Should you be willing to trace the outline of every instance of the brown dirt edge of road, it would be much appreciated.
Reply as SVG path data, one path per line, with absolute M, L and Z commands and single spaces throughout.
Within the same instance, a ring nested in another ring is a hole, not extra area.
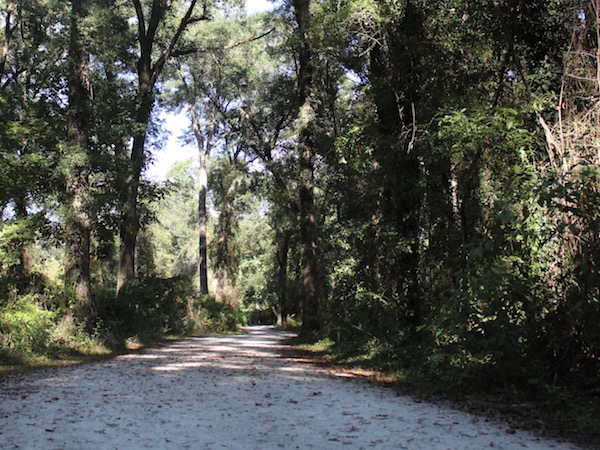
M 473 394 L 458 396 L 448 392 L 433 392 L 425 387 L 409 381 L 400 380 L 397 376 L 381 371 L 364 369 L 345 362 L 336 361 L 325 351 L 306 348 L 296 342 L 297 337 L 286 340 L 286 345 L 280 349 L 281 357 L 302 364 L 309 365 L 333 375 L 374 384 L 393 390 L 396 395 L 408 396 L 415 401 L 449 405 L 456 409 L 483 417 L 487 420 L 506 423 L 509 427 L 506 432 L 511 433 L 518 429 L 532 432 L 540 436 L 573 443 L 585 448 L 600 449 L 600 436 L 596 435 L 591 436 L 582 433 L 574 427 L 573 421 L 563 420 L 561 411 L 551 411 L 545 404 L 532 402 L 520 403 L 507 403 L 500 401 L 495 401 Z

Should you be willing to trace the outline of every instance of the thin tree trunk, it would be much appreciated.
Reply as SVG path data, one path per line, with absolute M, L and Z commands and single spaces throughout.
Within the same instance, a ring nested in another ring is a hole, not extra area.
M 19 242 L 19 263 L 11 267 L 10 270 L 12 277 L 19 279 L 27 278 L 31 269 L 31 244 L 29 241 Z M 22 198 L 14 198 L 16 216 L 18 220 L 25 219 L 28 217 L 26 201 Z
M 140 55 L 137 68 L 138 82 L 138 101 L 136 117 L 136 126 L 139 130 L 133 137 L 132 149 L 129 164 L 129 171 L 124 181 L 122 196 L 123 219 L 120 230 L 120 239 L 119 264 L 117 278 L 117 294 L 125 283 L 135 277 L 135 255 L 137 236 L 139 229 L 139 220 L 137 208 L 140 176 L 145 163 L 145 144 L 147 137 L 147 129 L 150 119 L 154 102 L 153 89 L 152 49 L 154 42 L 154 34 L 163 14 L 153 6 L 147 32 L 140 2 L 134 2 L 138 11 Z
M 199 274 L 199 289 L 200 295 L 209 295 L 208 280 L 207 234 L 207 225 L 208 221 L 207 208 L 208 176 L 208 167 L 214 131 L 215 122 L 216 118 L 212 115 L 206 130 L 203 129 L 201 119 L 196 113 L 194 102 L 189 107 L 191 122 L 199 153 L 199 184 L 198 207 L 199 239 L 199 260 L 198 264 Z
M 289 249 L 289 245 L 291 233 L 289 229 L 284 230 L 279 232 L 277 237 L 278 247 L 276 258 L 278 266 L 277 286 L 278 296 L 278 305 L 277 326 L 282 327 L 287 322 L 288 316 L 287 287 L 287 272 Z
M 200 157 L 199 190 L 198 217 L 199 221 L 199 289 L 200 295 L 209 295 L 208 282 L 207 240 L 207 221 L 208 223 L 206 200 L 207 200 L 208 180 L 207 166 L 208 162 L 208 154 L 201 152 Z
M 2 49 L 0 55 L 0 76 L 4 74 L 6 67 L 11 42 L 12 34 L 16 26 L 13 23 L 13 14 L 15 10 L 15 5 L 14 1 L 10 0 L 6 3 L 5 10 L 6 14 L 4 18 L 4 41 L 2 45 Z
M 69 211 L 65 221 L 66 246 L 65 261 L 65 284 L 74 288 L 75 300 L 75 314 L 85 320 L 91 317 L 92 300 L 91 296 L 90 263 L 91 222 L 89 210 L 89 157 L 90 151 L 88 141 L 89 116 L 88 59 L 82 48 L 82 38 L 78 22 L 86 16 L 87 0 L 73 0 L 69 48 L 70 74 L 68 80 L 68 95 L 70 111 L 68 122 L 68 137 L 74 162 L 69 171 L 66 182 L 66 194 L 70 200 Z
M 138 112 L 137 125 L 143 130 L 134 136 L 130 161 L 130 170 L 125 180 L 122 194 L 123 220 L 120 231 L 120 256 L 117 279 L 117 294 L 125 283 L 135 277 L 135 254 L 137 238 L 139 227 L 139 220 L 137 208 L 139 186 L 141 173 L 145 163 L 145 142 L 147 138 L 147 127 L 150 120 L 153 104 L 153 97 L 150 86 L 147 81 L 150 70 L 149 66 L 144 65 L 139 68 L 139 88 L 142 93 Z

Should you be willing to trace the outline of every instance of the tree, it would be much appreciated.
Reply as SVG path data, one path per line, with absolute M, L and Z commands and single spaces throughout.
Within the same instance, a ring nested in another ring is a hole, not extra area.
M 122 224 L 120 228 L 120 256 L 117 280 L 117 293 L 126 281 L 133 279 L 135 272 L 135 253 L 137 233 L 139 229 L 138 204 L 138 196 L 141 174 L 146 162 L 146 143 L 150 121 L 154 105 L 156 84 L 167 62 L 171 58 L 182 35 L 189 25 L 204 18 L 192 17 L 197 0 L 190 0 L 178 25 L 157 58 L 155 49 L 158 45 L 159 29 L 165 22 L 168 13 L 175 9 L 173 2 L 162 0 L 153 0 L 146 9 L 140 0 L 133 0 L 137 20 L 139 51 L 137 66 L 137 97 L 135 115 L 135 127 L 133 135 L 129 170 L 123 182 L 121 203 L 123 210 Z
M 47 225 L 44 215 L 46 211 L 54 209 L 51 205 L 60 182 L 58 174 L 59 143 L 64 131 L 60 101 L 50 95 L 57 90 L 53 83 L 61 68 L 52 62 L 53 58 L 59 60 L 62 49 L 56 48 L 61 36 L 53 26 L 65 17 L 41 14 L 40 10 L 56 7 L 52 2 L 32 2 L 25 4 L 10 1 L 2 5 L 0 39 L 2 46 L 0 62 L 0 204 L 3 214 L 0 226 L 2 237 L 0 244 L 0 271 L 3 281 L 17 284 L 20 291 L 28 290 L 32 268 L 31 251 L 34 241 L 40 237 Z
M 231 144 L 242 151 L 253 164 L 255 176 L 259 178 L 253 192 L 263 197 L 269 206 L 269 214 L 265 216 L 273 230 L 273 245 L 278 250 L 266 260 L 272 257 L 274 266 L 271 274 L 276 291 L 278 324 L 282 326 L 289 316 L 298 312 L 288 294 L 290 283 L 290 275 L 296 276 L 296 266 L 290 262 L 289 255 L 295 247 L 299 213 L 297 152 L 291 142 L 290 137 L 295 135 L 294 122 L 297 111 L 297 85 L 292 68 L 294 55 L 289 52 L 289 41 L 290 25 L 284 19 L 269 15 L 255 16 L 249 25 L 263 27 L 262 22 L 267 22 L 272 31 L 266 35 L 258 29 L 254 30 L 255 35 L 262 36 L 260 40 L 239 46 L 229 63 L 236 67 L 232 85 L 234 85 L 232 107 L 224 113 Z M 258 287 L 255 295 L 261 295 Z M 248 281 L 242 280 L 245 286 Z M 293 270 L 287 271 L 293 265 Z
M 198 171 L 191 159 L 176 164 L 167 172 L 167 182 L 162 196 L 152 203 L 151 207 L 155 213 L 156 221 L 150 224 L 146 233 L 153 254 L 154 264 L 154 272 L 147 271 L 152 275 L 164 278 L 172 278 L 182 276 L 190 279 L 197 269 L 198 252 L 197 241 L 197 209 Z M 177 214 L 172 213 L 177 210 Z
M 319 307 L 321 291 L 317 257 L 317 218 L 314 200 L 314 187 L 315 130 L 317 119 L 317 108 L 314 88 L 314 57 L 310 39 L 311 27 L 311 14 L 310 10 L 311 0 L 293 0 L 292 5 L 297 28 L 298 55 L 297 92 L 299 108 L 298 123 L 298 138 L 297 149 L 300 167 L 299 185 L 300 232 L 302 245 L 303 311 L 302 322 L 303 332 L 310 333 L 320 329 Z
M 246 47 L 268 35 L 273 31 L 261 32 L 263 25 L 261 20 L 250 19 L 243 29 L 231 19 L 241 20 L 234 10 L 213 21 L 209 26 L 195 29 L 190 40 L 203 42 L 202 48 L 190 43 L 179 52 L 186 56 L 179 68 L 180 79 L 172 100 L 177 105 L 185 104 L 191 123 L 192 134 L 199 151 L 200 177 L 198 212 L 200 233 L 199 238 L 199 285 L 202 296 L 208 294 L 207 225 L 207 212 L 208 170 L 211 154 L 216 150 L 221 154 L 229 154 L 233 177 L 224 177 L 220 180 L 228 183 L 215 190 L 221 194 L 219 225 L 218 248 L 214 267 L 221 270 L 219 280 L 226 283 L 226 273 L 230 272 L 230 282 L 235 281 L 236 269 L 230 270 L 226 257 L 228 244 L 232 239 L 232 227 L 229 223 L 233 216 L 232 206 L 239 187 L 245 185 L 246 170 L 239 171 L 239 163 L 244 145 L 240 145 L 232 119 L 233 112 L 240 107 L 239 102 L 243 102 L 245 91 L 257 88 L 249 84 L 259 80 L 252 75 L 259 63 L 255 60 L 251 63 L 243 57 Z
M 65 283 L 74 286 L 76 310 L 77 315 L 83 318 L 91 318 L 91 307 L 90 252 L 92 221 L 90 207 L 90 183 L 91 153 L 89 144 L 90 112 L 90 79 L 89 56 L 84 48 L 82 36 L 81 22 L 87 17 L 88 0 L 73 0 L 70 20 L 68 93 L 69 103 L 68 126 L 69 157 L 73 161 L 68 170 L 66 185 L 66 194 L 71 199 L 65 225 L 66 232 Z
M 186 66 L 186 70 L 180 67 L 180 88 L 177 94 L 179 102 L 185 102 L 191 124 L 191 128 L 198 151 L 199 169 L 198 204 L 198 214 L 199 235 L 198 244 L 199 252 L 198 269 L 200 295 L 209 295 L 208 279 L 207 228 L 208 220 L 207 205 L 208 183 L 208 170 L 211 153 L 220 137 L 219 131 L 220 127 L 219 110 L 222 106 L 222 95 L 221 91 L 224 81 L 222 73 L 222 66 L 217 56 L 210 54 L 200 58 L 196 53 L 194 60 L 190 60 Z

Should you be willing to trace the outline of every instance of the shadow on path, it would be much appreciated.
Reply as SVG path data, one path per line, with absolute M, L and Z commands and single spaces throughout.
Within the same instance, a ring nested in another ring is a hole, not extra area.
M 286 351 L 286 342 L 295 334 L 276 331 L 270 326 L 248 327 L 243 335 L 215 337 L 190 338 L 133 354 L 120 356 L 111 360 L 8 378 L 0 384 L 0 449 L 259 449 L 434 449 L 572 449 L 576 447 L 539 439 L 526 433 L 507 433 L 505 425 L 492 423 L 443 406 L 419 403 L 374 385 L 333 377 L 309 364 L 301 364 Z

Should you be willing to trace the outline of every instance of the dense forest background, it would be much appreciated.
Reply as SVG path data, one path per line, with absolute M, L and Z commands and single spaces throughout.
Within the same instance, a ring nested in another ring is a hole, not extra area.
M 350 359 L 405 373 L 414 373 L 440 387 L 503 391 L 508 400 L 546 396 L 558 402 L 577 396 L 576 428 L 597 431 L 600 341 L 600 4 L 599 0 L 285 0 L 270 11 L 247 16 L 240 1 L 120 0 L 1 0 L 0 17 L 0 359 L 10 365 L 36 355 L 59 356 L 163 335 L 225 331 L 247 321 L 297 325 Z M 166 182 L 151 181 L 145 173 L 166 135 L 160 115 L 184 111 L 192 125 L 183 140 L 198 148 L 198 159 L 173 166 Z

